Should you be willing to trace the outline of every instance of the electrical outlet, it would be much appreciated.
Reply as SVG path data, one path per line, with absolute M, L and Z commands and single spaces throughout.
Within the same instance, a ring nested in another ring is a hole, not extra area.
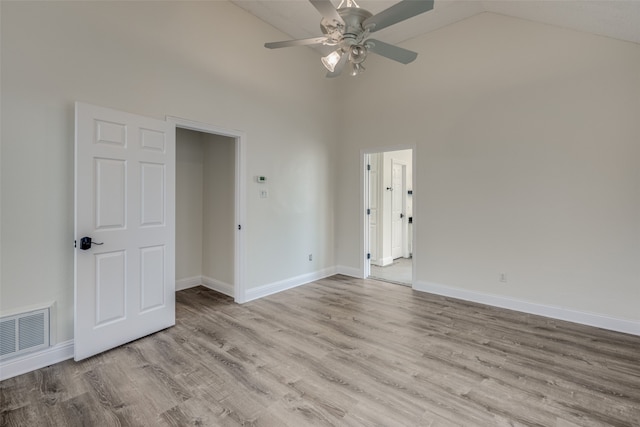
M 308 259 L 310 261 L 314 260 L 313 259 L 313 255 L 311 254 L 309 254 Z
M 506 273 L 500 273 L 499 280 L 502 283 L 507 283 L 507 278 Z

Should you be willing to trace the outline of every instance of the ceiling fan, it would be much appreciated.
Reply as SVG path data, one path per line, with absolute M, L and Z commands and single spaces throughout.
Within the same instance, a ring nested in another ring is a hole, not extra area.
M 334 7 L 330 0 L 309 0 L 322 16 L 320 25 L 323 36 L 312 38 L 265 43 L 265 47 L 271 49 L 294 46 L 313 45 L 337 46 L 336 50 L 321 58 L 322 63 L 328 69 L 327 77 L 335 77 L 341 74 L 348 62 L 351 68 L 351 75 L 355 76 L 364 71 L 363 63 L 369 51 L 404 64 L 408 64 L 416 59 L 418 53 L 370 38 L 369 34 L 433 9 L 434 0 L 403 0 L 375 15 L 368 11 L 359 7 L 355 0 L 342 0 L 338 8 Z

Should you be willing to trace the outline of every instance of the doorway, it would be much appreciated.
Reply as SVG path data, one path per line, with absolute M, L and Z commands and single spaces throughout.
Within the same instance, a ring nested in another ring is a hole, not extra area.
M 208 125 L 177 119 L 172 119 L 176 124 L 176 290 L 202 285 L 231 297 L 239 304 L 245 300 L 241 277 L 242 245 L 241 224 L 244 216 L 240 202 L 241 198 L 242 134 L 224 131 Z
M 411 286 L 413 281 L 413 149 L 403 149 L 365 153 L 364 157 L 365 167 L 365 248 L 366 252 L 365 277 Z

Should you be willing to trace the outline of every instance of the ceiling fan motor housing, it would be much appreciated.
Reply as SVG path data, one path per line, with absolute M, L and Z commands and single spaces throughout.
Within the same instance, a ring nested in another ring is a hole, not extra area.
M 320 24 L 321 30 L 325 35 L 341 47 L 344 51 L 348 51 L 349 46 L 361 44 L 364 39 L 368 35 L 368 31 L 361 26 L 364 21 L 372 16 L 370 12 L 361 8 L 347 7 L 338 9 L 339 16 L 344 20 L 344 25 L 325 18 L 322 19 Z

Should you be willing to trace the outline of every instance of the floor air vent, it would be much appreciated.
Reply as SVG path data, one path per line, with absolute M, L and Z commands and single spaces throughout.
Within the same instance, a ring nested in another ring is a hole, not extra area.
M 49 346 L 49 330 L 50 308 L 37 310 L 0 318 L 0 360 L 43 349 Z

